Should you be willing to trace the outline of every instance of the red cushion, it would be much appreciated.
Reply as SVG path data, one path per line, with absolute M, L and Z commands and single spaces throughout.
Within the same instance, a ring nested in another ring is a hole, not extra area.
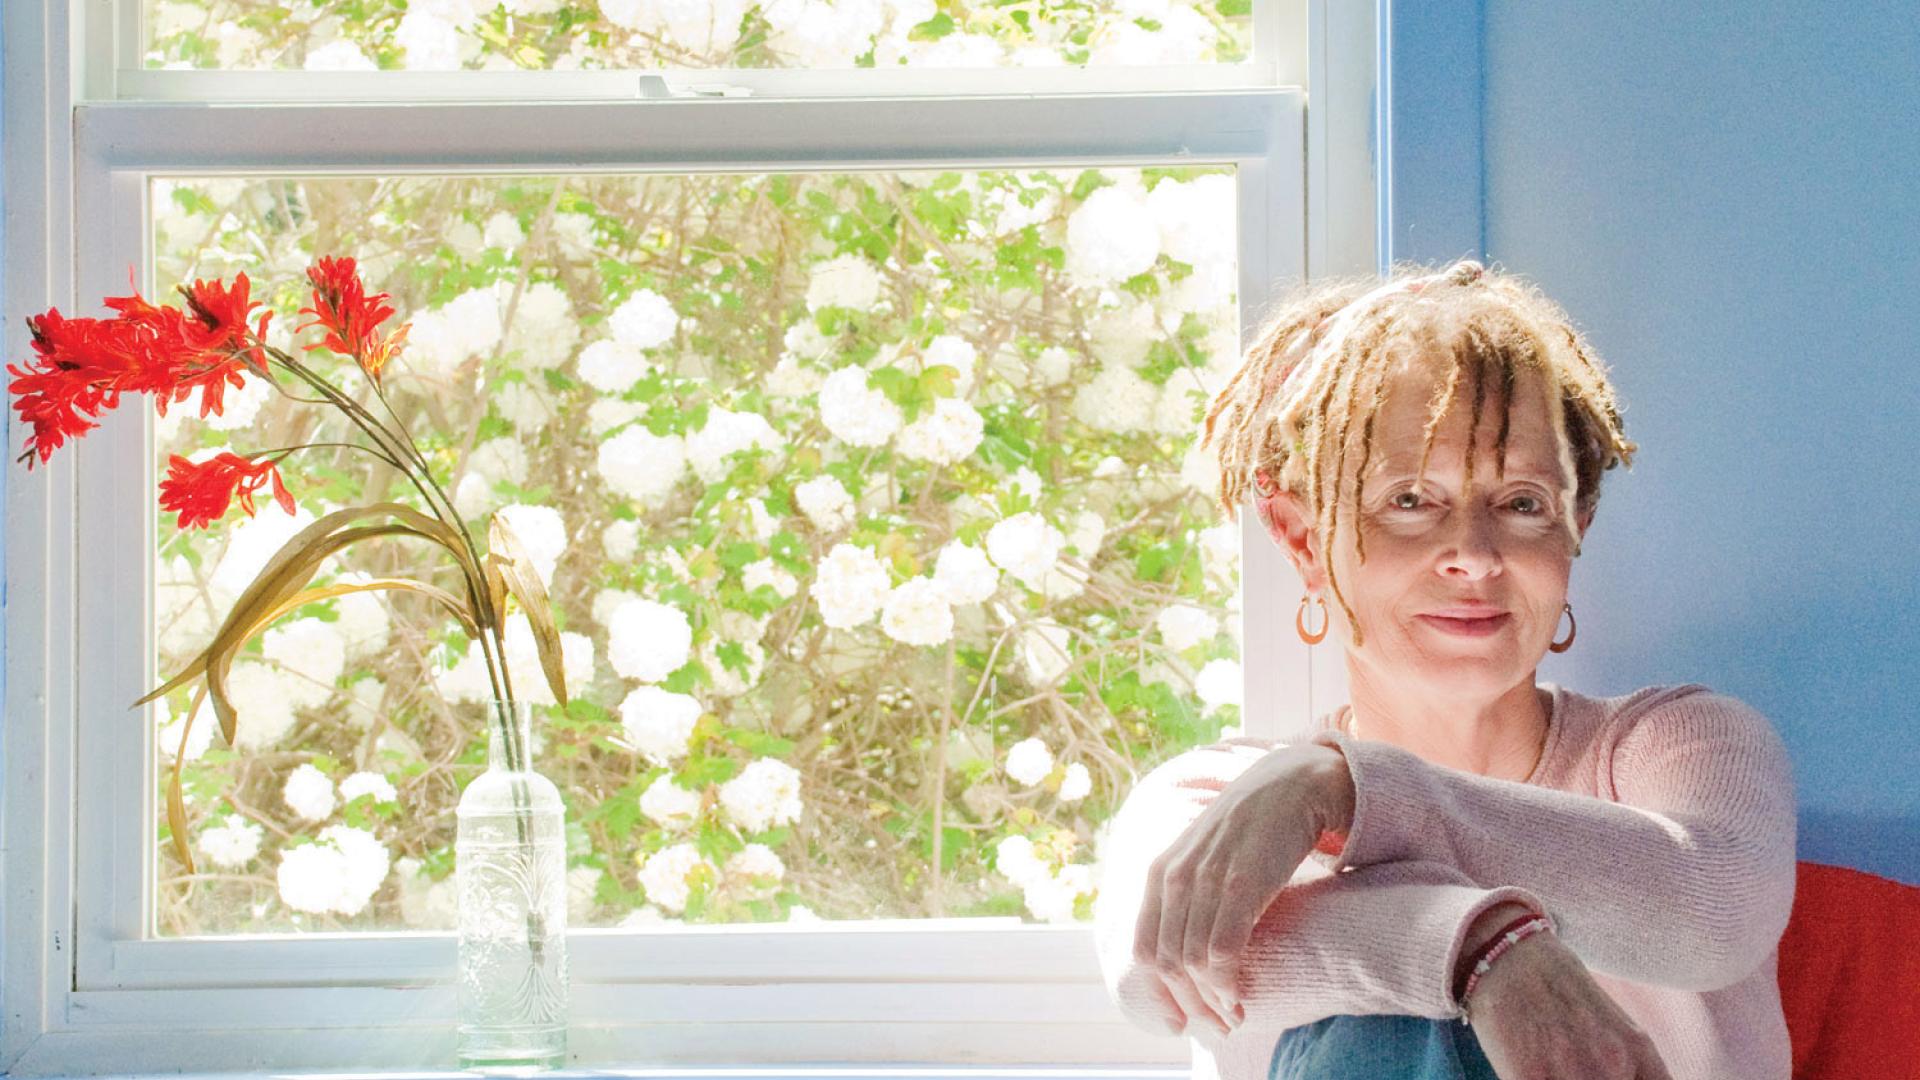
M 1796 892 L 1788 925 L 1779 945 L 1778 976 L 1791 1045 L 1794 1080 L 1913 1080 L 1920 1077 L 1920 888 L 1854 869 L 1803 861 L 1797 863 Z

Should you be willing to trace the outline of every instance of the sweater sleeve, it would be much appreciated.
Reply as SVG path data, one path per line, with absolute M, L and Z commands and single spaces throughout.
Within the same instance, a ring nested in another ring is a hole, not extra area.
M 1401 862 L 1367 867 L 1334 876 L 1309 858 L 1258 920 L 1242 960 L 1239 1000 L 1248 1015 L 1233 1039 L 1275 1035 L 1285 1029 L 1339 1014 L 1398 1014 L 1448 1018 L 1460 1014 L 1451 997 L 1451 976 L 1468 929 L 1482 911 L 1502 901 L 1516 900 L 1543 911 L 1542 898 L 1521 887 L 1479 888 L 1457 870 L 1436 862 Z M 1199 749 L 1176 756 L 1141 779 L 1114 817 L 1103 850 L 1094 910 L 1096 950 L 1109 995 L 1132 1023 L 1149 1030 L 1176 1032 L 1178 1009 L 1149 965 L 1134 958 L 1134 939 L 1151 863 L 1178 839 L 1218 793 L 1177 787 L 1178 781 L 1203 776 L 1230 783 L 1258 756 Z M 1189 1025 L 1188 1036 L 1215 1038 L 1204 1025 Z
M 1338 857 L 1314 857 L 1332 871 L 1403 861 L 1437 862 L 1460 871 L 1473 883 L 1521 885 L 1543 898 L 1564 942 L 1590 969 L 1632 981 L 1696 991 L 1718 990 L 1753 972 L 1775 947 L 1786 927 L 1795 885 L 1796 810 L 1790 762 L 1783 744 L 1764 716 L 1739 700 L 1693 684 L 1622 713 L 1600 737 L 1609 741 L 1612 801 L 1444 768 L 1391 744 L 1357 740 L 1336 728 L 1317 732 L 1312 741 L 1338 748 L 1347 758 L 1356 796 L 1353 824 Z

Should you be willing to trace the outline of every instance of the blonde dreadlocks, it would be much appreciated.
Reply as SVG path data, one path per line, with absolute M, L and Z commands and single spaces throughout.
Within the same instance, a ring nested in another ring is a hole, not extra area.
M 1388 374 L 1396 360 L 1407 355 L 1447 368 L 1446 381 L 1431 403 L 1419 468 L 1422 479 L 1438 426 L 1452 407 L 1464 374 L 1474 385 L 1468 446 L 1475 442 L 1489 380 L 1498 379 L 1504 403 L 1494 450 L 1503 479 L 1514 383 L 1520 370 L 1539 371 L 1559 408 L 1549 410 L 1562 468 L 1577 481 L 1574 490 L 1562 493 L 1562 516 L 1576 558 L 1581 551 L 1577 519 L 1596 508 L 1602 472 L 1630 461 L 1638 446 L 1625 438 L 1616 395 L 1602 363 L 1558 306 L 1532 285 L 1462 259 L 1438 272 L 1416 264 L 1399 264 L 1388 277 L 1336 278 L 1300 288 L 1282 299 L 1257 332 L 1241 366 L 1208 409 L 1202 446 L 1213 446 L 1220 462 L 1220 507 L 1231 520 L 1259 471 L 1303 501 L 1325 543 L 1330 584 L 1361 646 L 1362 633 L 1331 566 L 1351 443 L 1359 443 L 1352 502 L 1359 505 L 1374 441 L 1374 420 L 1385 399 Z M 1355 553 L 1365 562 L 1364 533 L 1355 526 Z M 1471 494 L 1473 454 L 1467 454 L 1465 485 Z M 1334 490 L 1323 492 L 1323 470 L 1330 473 Z

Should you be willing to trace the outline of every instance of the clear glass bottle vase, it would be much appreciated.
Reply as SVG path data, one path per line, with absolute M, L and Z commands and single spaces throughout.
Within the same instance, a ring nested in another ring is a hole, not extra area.
M 460 1068 L 555 1068 L 565 1063 L 568 1001 L 564 806 L 555 785 L 531 768 L 531 705 L 495 700 L 490 707 L 488 768 L 468 785 L 458 802 L 455 874 L 458 902 L 457 1055 Z

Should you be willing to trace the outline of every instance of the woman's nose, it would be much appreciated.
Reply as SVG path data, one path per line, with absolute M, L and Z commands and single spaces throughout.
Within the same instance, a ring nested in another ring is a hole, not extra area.
M 1490 508 L 1467 506 L 1449 512 L 1445 535 L 1447 546 L 1443 559 L 1443 570 L 1448 573 L 1461 573 L 1474 578 L 1483 577 L 1499 568 L 1500 560 L 1493 512 Z

